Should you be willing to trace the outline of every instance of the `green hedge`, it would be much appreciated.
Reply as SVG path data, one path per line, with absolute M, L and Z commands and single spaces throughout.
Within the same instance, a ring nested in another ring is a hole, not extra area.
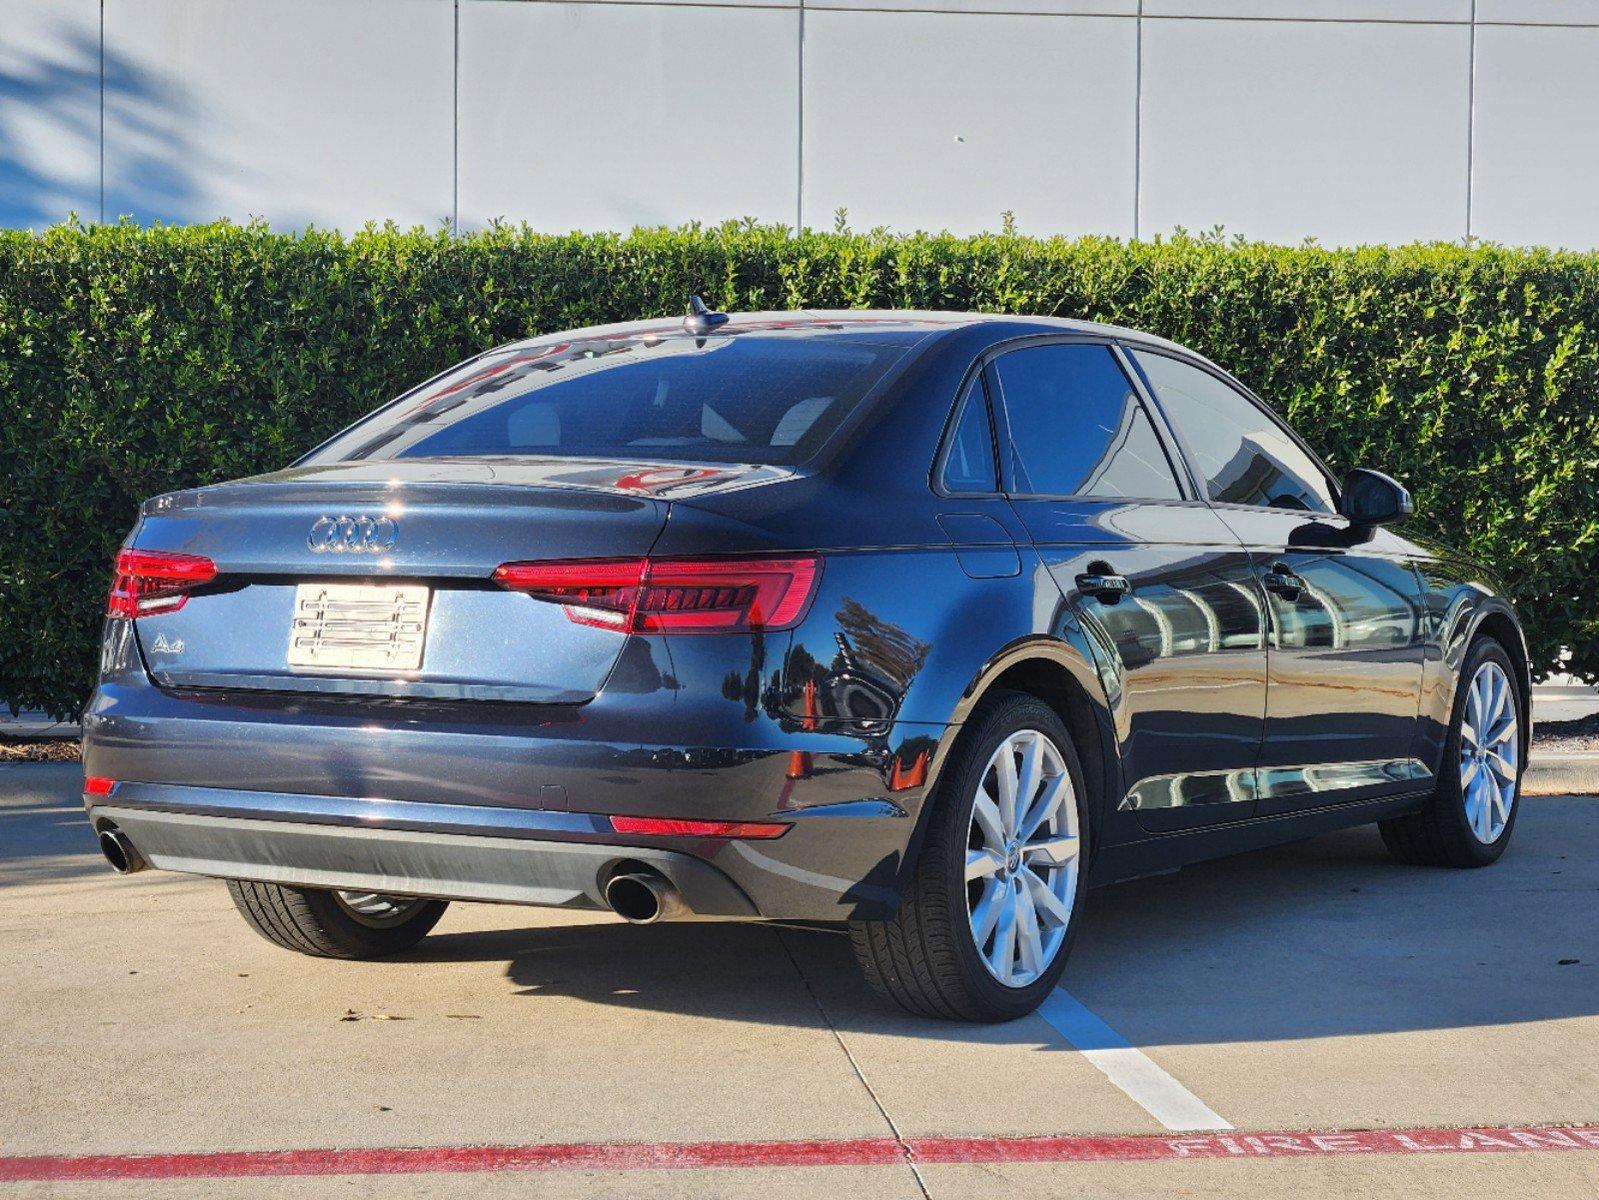
M 1379 465 L 1411 485 L 1418 504 L 1414 528 L 1469 546 L 1498 568 L 1525 617 L 1536 667 L 1550 670 L 1565 645 L 1578 675 L 1599 678 L 1599 487 L 1599 255 L 1433 245 L 1336 251 L 1182 237 L 1164 243 L 816 232 L 800 236 L 751 224 L 561 237 L 503 228 L 463 238 L 379 228 L 348 237 L 322 232 L 289 235 L 227 224 L 189 228 L 61 227 L 42 234 L 0 233 L 0 702 L 65 714 L 80 707 L 91 685 L 109 561 L 146 495 L 279 467 L 357 415 L 468 353 L 523 335 L 595 322 L 680 312 L 691 290 L 726 308 L 891 307 L 998 310 L 1100 319 L 1150 329 L 1197 348 L 1230 368 L 1280 409 L 1336 466 Z

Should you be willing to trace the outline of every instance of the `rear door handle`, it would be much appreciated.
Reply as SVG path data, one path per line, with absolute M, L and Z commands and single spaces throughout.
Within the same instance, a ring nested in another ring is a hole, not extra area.
M 1263 577 L 1263 584 L 1266 589 L 1290 601 L 1297 600 L 1304 589 L 1304 580 L 1283 564 L 1276 564 Z
M 1124 576 L 1112 573 L 1089 573 L 1077 575 L 1076 580 L 1077 586 L 1082 592 L 1108 604 L 1115 604 L 1124 596 L 1131 594 L 1133 589 L 1129 580 Z

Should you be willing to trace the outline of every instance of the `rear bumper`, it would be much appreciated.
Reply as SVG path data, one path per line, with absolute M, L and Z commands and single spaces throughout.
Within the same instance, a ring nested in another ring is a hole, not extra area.
M 348 823 L 349 813 L 329 804 L 294 811 L 294 797 L 252 792 L 225 793 L 215 789 L 164 788 L 123 784 L 108 803 L 90 806 L 89 815 L 96 827 L 113 825 L 124 833 L 151 867 L 223 878 L 462 900 L 592 909 L 603 908 L 603 882 L 631 863 L 652 867 L 673 883 L 696 915 L 736 918 L 757 917 L 755 905 L 725 874 L 691 855 L 671 850 L 546 839 L 552 825 L 571 827 L 570 814 L 459 811 L 447 820 L 385 820 L 377 815 L 359 824 Z
M 302 697 L 173 694 L 147 685 L 102 684 L 85 716 L 85 774 L 118 780 L 113 795 L 85 797 L 94 821 L 118 825 L 152 866 L 219 877 L 466 899 L 578 907 L 599 907 L 603 883 L 622 862 L 649 864 L 677 884 L 690 908 L 700 915 L 817 920 L 879 919 L 896 909 L 926 786 L 908 786 L 900 767 L 935 743 L 944 726 L 901 727 L 871 740 L 763 721 L 665 719 L 598 703 L 566 716 L 522 715 L 499 706 L 379 707 L 322 704 Z M 612 814 L 709 820 L 781 821 L 791 826 L 779 839 L 752 841 L 617 834 L 607 818 Z M 676 735 L 670 743 L 641 743 L 623 735 L 627 728 Z M 684 736 L 692 722 L 705 740 Z

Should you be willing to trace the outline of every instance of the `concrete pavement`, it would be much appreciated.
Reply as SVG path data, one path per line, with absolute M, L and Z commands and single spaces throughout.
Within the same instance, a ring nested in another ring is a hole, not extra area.
M 607 917 L 488 906 L 454 905 L 434 935 L 403 960 L 340 964 L 279 952 L 246 929 L 219 883 L 153 873 L 118 879 L 102 866 L 82 817 L 76 765 L 0 766 L 0 1158 L 25 1155 L 648 1142 L 675 1143 L 1168 1133 L 1041 1017 L 981 1029 L 916 1020 L 880 1007 L 857 980 L 845 941 L 834 933 L 697 923 L 636 929 Z M 1096 1014 L 1239 1131 L 1553 1124 L 1599 1122 L 1599 798 L 1529 798 L 1511 852 L 1488 872 L 1436 872 L 1392 865 L 1372 830 L 1350 832 L 1096 892 L 1065 986 Z M 1599 1150 L 1471 1156 L 1162 1161 L 849 1166 L 408 1176 L 1 1184 L 26 1195 L 325 1195 L 408 1195 L 799 1196 L 853 1191 L 874 1196 L 1239 1194 L 1592 1195 L 1599 1186 Z

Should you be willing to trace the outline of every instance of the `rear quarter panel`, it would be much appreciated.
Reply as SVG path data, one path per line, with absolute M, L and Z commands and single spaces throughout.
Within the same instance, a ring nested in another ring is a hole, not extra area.
M 746 662 L 725 664 L 728 688 L 736 692 L 735 666 L 750 680 L 744 700 L 792 729 L 854 739 L 866 754 L 882 762 L 893 799 L 920 820 L 922 800 L 934 786 L 967 717 L 1003 670 L 1027 659 L 1049 660 L 1069 672 L 1109 729 L 1104 690 L 1081 627 L 1033 549 L 1015 513 L 1002 497 L 937 496 L 929 479 L 941 436 L 969 370 L 996 333 L 981 330 L 947 338 L 906 370 L 894 391 L 825 459 L 790 479 L 675 504 L 654 553 L 663 555 L 811 550 L 823 554 L 824 566 L 809 614 L 781 648 L 751 645 Z M 699 693 L 711 680 L 690 679 L 681 657 L 673 663 L 689 691 Z M 1107 776 L 1120 780 L 1112 760 Z

